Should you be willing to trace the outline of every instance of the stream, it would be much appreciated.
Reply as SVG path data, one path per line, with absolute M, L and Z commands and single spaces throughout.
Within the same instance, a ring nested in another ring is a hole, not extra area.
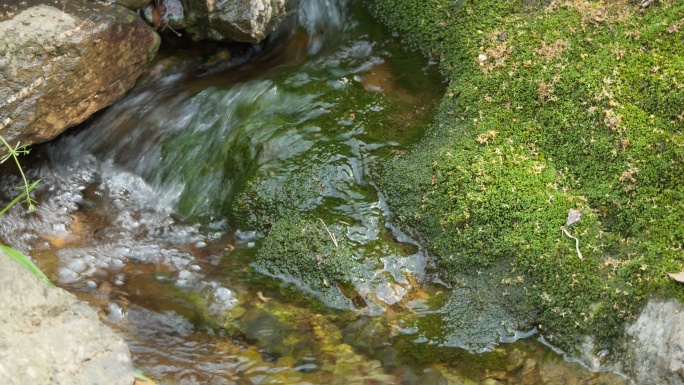
M 472 318 L 467 311 L 458 322 L 451 320 L 454 310 L 472 303 L 458 298 L 477 294 L 443 284 L 433 259 L 410 236 L 393 226 L 389 208 L 373 181 L 378 165 L 408 150 L 428 126 L 446 86 L 434 63 L 403 49 L 401 39 L 373 22 L 358 2 L 339 0 L 302 0 L 297 10 L 264 43 L 257 45 L 175 45 L 160 54 L 152 68 L 122 100 L 50 143 L 33 147 L 31 159 L 24 159 L 28 178 L 41 181 L 34 194 L 39 208 L 33 215 L 16 206 L 0 221 L 0 241 L 31 256 L 52 281 L 99 309 L 102 320 L 127 339 L 136 366 L 162 384 L 626 384 L 625 379 L 612 373 L 590 371 L 544 344 L 535 330 L 486 312 L 482 318 Z M 10 202 L 21 177 L 5 165 L 0 183 L 0 202 Z M 480 334 L 458 334 L 464 330 L 478 330 Z

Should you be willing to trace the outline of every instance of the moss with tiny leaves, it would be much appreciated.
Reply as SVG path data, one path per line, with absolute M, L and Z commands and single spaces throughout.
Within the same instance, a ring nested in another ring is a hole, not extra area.
M 257 271 L 295 285 L 308 294 L 313 295 L 328 306 L 340 309 L 349 309 L 355 306 L 348 298 L 357 298 L 355 283 L 360 279 L 371 279 L 369 275 L 374 269 L 369 266 L 377 262 L 370 259 L 366 263 L 358 260 L 354 247 L 344 240 L 342 233 L 343 226 L 331 224 L 329 228 L 321 218 L 315 219 L 294 215 L 290 217 L 278 220 L 272 228 L 258 251 L 253 265 Z
M 684 232 L 680 223 L 684 215 L 684 136 L 684 5 L 665 0 L 643 11 L 631 1 L 610 2 L 575 0 L 539 4 L 528 1 L 422 0 L 416 1 L 374 0 L 369 7 L 377 18 L 400 33 L 408 45 L 438 59 L 451 82 L 431 129 L 411 152 L 397 157 L 385 167 L 381 183 L 397 221 L 420 237 L 451 277 L 476 269 L 504 263 L 530 276 L 528 299 L 539 312 L 539 329 L 549 342 L 571 351 L 588 335 L 595 338 L 597 348 L 609 348 L 651 295 L 684 298 L 684 290 L 665 273 L 684 271 Z M 582 211 L 581 221 L 566 227 L 569 209 Z

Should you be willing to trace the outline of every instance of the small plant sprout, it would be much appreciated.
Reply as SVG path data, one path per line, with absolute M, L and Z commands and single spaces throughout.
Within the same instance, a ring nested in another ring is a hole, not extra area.
M 7 149 L 9 154 L 4 155 L 0 160 L 0 165 L 11 158 L 15 161 L 17 167 L 20 172 L 23 179 L 24 185 L 16 188 L 19 190 L 23 190 L 21 194 L 14 199 L 4 208 L 0 212 L 0 217 L 13 206 L 19 202 L 22 201 L 28 205 L 28 211 L 33 213 L 36 209 L 36 201 L 29 195 L 39 182 L 39 180 L 29 183 L 18 159 L 18 156 L 28 154 L 29 150 L 25 146 L 21 146 L 19 142 L 13 147 L 0 135 L 0 140 Z

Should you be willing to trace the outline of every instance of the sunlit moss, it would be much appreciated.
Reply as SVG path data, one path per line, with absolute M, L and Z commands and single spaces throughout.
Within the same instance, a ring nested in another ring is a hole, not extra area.
M 541 311 L 539 329 L 553 343 L 571 350 L 586 334 L 598 337 L 599 345 L 606 346 L 620 333 L 623 322 L 632 320 L 649 294 L 682 296 L 681 290 L 664 273 L 684 269 L 683 235 L 677 219 L 684 217 L 682 203 L 684 168 L 683 114 L 684 74 L 683 6 L 668 0 L 643 12 L 628 2 L 588 2 L 581 0 L 561 2 L 548 7 L 527 2 L 421 0 L 411 2 L 376 0 L 370 7 L 379 19 L 397 30 L 411 46 L 441 60 L 443 70 L 452 79 L 430 133 L 409 153 L 395 158 L 384 170 L 382 186 L 399 222 L 416 232 L 454 278 L 465 270 L 504 262 L 532 276 L 528 284 L 536 307 Z M 569 209 L 583 210 L 583 219 L 567 230 L 579 239 L 583 259 L 576 253 L 574 241 L 561 232 Z

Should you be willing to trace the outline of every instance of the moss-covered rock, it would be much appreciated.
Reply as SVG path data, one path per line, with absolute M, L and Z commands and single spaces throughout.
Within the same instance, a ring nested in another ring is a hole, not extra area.
M 340 226 L 333 226 L 331 233 L 327 235 L 325 222 L 298 218 L 288 218 L 277 222 L 257 254 L 255 265 L 259 271 L 294 283 L 307 292 L 321 294 L 325 303 L 336 305 L 340 308 L 348 308 L 352 307 L 351 303 L 347 303 L 340 290 L 353 287 L 353 281 L 365 275 L 361 270 L 362 265 L 356 262 L 349 246 L 343 243 L 340 247 L 336 237 L 340 236 Z
M 417 256 L 407 256 L 400 243 L 390 242 L 386 239 L 360 244 L 353 241 L 347 236 L 351 229 L 343 223 L 330 221 L 326 224 L 323 219 L 294 215 L 277 221 L 259 248 L 253 265 L 259 272 L 293 284 L 305 292 L 319 299 L 327 306 L 340 309 L 357 309 L 369 314 L 377 314 L 384 311 L 386 307 L 399 303 L 409 291 L 415 288 L 406 277 L 406 268 Z
M 402 34 L 409 45 L 441 59 L 442 67 L 452 80 L 430 133 L 409 153 L 395 158 L 385 169 L 382 186 L 400 223 L 416 232 L 433 253 L 439 256 L 452 281 L 468 270 L 504 264 L 527 276 L 528 299 L 540 312 L 539 329 L 550 342 L 571 350 L 587 335 L 598 338 L 597 348 L 609 347 L 625 321 L 633 319 L 648 294 L 682 297 L 682 291 L 664 272 L 682 271 L 684 258 L 680 245 L 684 239 L 678 219 L 684 216 L 681 179 L 684 168 L 682 101 L 684 97 L 684 50 L 684 7 L 672 1 L 661 1 L 657 6 L 643 10 L 628 2 L 591 2 L 575 0 L 534 7 L 528 2 L 422 0 L 413 2 L 377 0 L 370 7 L 378 18 Z M 583 212 L 581 220 L 570 227 L 565 225 L 569 209 Z M 571 235 L 578 239 L 579 252 Z

